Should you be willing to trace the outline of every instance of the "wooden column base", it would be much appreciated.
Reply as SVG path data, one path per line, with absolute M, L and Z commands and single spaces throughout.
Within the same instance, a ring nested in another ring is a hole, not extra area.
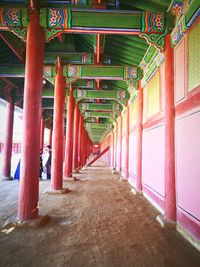
M 67 176 L 69 177 L 64 176 L 63 179 L 63 181 L 78 181 L 81 179 L 79 179 L 74 176 Z
M 156 217 L 156 221 L 160 224 L 162 228 L 169 229 L 173 230 L 176 229 L 176 222 L 170 221 L 165 219 L 163 215 L 159 215 Z
M 12 178 L 14 177 L 8 176 L 1 175 L 0 177 L 0 181 L 10 181 L 14 179 Z
M 141 191 L 136 190 L 138 189 L 132 188 L 131 191 L 134 195 L 143 195 L 143 192 Z
M 49 195 L 53 194 L 51 195 L 60 194 L 64 194 L 69 193 L 72 191 L 67 188 L 62 188 L 64 189 L 56 190 L 48 189 L 42 192 L 45 194 L 51 194 Z
M 44 226 L 49 223 L 50 219 L 50 216 L 46 215 L 42 216 L 40 216 L 36 219 L 32 220 L 26 220 L 22 221 L 18 220 L 17 219 L 16 217 L 12 217 L 10 218 L 4 223 L 2 232 L 8 233 L 8 231 L 12 231 L 16 228 L 28 228 L 32 227 L 37 228 L 35 227 L 40 227 Z

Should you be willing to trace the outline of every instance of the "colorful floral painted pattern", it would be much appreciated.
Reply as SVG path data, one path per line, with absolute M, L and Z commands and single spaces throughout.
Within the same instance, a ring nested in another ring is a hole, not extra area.
M 47 18 L 48 26 L 51 28 L 63 28 L 68 29 L 66 28 L 71 28 L 71 10 L 69 9 L 63 8 L 65 9 L 52 8 L 50 9 L 48 9 Z
M 125 90 L 120 90 L 122 91 L 118 91 L 118 98 L 123 100 L 126 99 L 126 94 Z
M 187 32 L 189 28 L 186 24 L 185 17 L 183 17 L 176 26 L 171 34 L 171 42 L 174 47 Z
M 89 106 L 88 104 L 82 103 L 81 106 L 82 111 L 83 110 L 87 110 Z
M 81 76 L 81 66 L 69 66 L 68 69 L 68 77 L 73 77 L 80 78 Z
M 153 12 L 147 11 L 143 13 L 142 24 L 142 32 L 149 32 L 147 33 L 156 32 L 163 32 L 165 30 L 165 26 L 164 13 L 160 12 Z
M 71 4 L 78 5 L 82 5 L 83 6 L 87 5 L 87 2 L 89 1 L 85 0 L 71 0 Z
M 44 76 L 47 77 L 51 77 L 52 75 L 51 67 L 46 66 L 45 68 L 44 66 Z
M 124 79 L 137 79 L 137 68 L 135 67 L 124 67 Z
M 20 9 L 14 8 L 7 9 L 5 8 L 0 8 L 0 26 L 5 27 L 20 27 L 21 25 L 21 16 Z
M 77 97 L 79 98 L 83 98 L 84 96 L 84 90 L 77 90 Z
M 181 15 L 183 8 L 183 1 L 178 0 L 174 0 L 174 3 L 173 1 L 172 5 L 170 9 L 170 12 L 172 15 L 179 16 Z

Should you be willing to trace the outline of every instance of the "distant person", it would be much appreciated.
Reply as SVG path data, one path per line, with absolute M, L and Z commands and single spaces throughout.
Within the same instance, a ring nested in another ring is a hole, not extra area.
M 42 180 L 43 166 L 42 152 L 41 148 L 40 150 L 40 163 L 39 176 L 40 180 Z
M 50 180 L 51 178 L 51 146 L 49 145 L 47 146 L 48 152 L 48 157 L 47 161 L 45 165 L 47 177 L 47 180 Z

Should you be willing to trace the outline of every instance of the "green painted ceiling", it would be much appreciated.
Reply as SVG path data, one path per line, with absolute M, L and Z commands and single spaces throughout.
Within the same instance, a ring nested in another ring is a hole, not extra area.
M 100 48 L 101 46 L 100 64 L 106 65 L 135 66 L 139 67 L 142 60 L 149 46 L 145 40 L 135 35 L 109 34 L 100 36 Z M 58 55 L 64 64 L 81 64 L 82 57 L 87 53 L 91 53 L 91 62 L 88 64 L 94 64 L 96 57 L 96 34 L 80 34 L 65 33 L 45 44 L 45 55 L 44 64 L 54 64 Z M 88 132 L 91 139 L 94 143 L 98 143 L 102 141 L 105 136 L 113 129 L 116 119 L 120 115 L 120 111 L 123 107 L 120 104 L 120 110 L 115 111 L 115 103 L 119 104 L 118 99 L 114 100 L 106 99 L 86 98 L 80 99 L 80 107 L 84 104 L 88 104 L 88 110 L 82 109 L 82 113 L 85 118 L 85 127 Z M 4 64 L 11 65 L 23 64 L 25 61 L 25 44 L 15 35 L 7 31 L 0 31 L 5 38 L 0 37 L 0 65 Z M 106 8 L 110 9 L 125 10 L 154 10 L 166 12 L 171 0 L 110 0 L 106 2 Z M 23 103 L 23 96 L 24 78 L 13 78 L 7 77 L 6 79 L 0 77 L 0 97 L 6 99 L 9 92 L 14 87 L 16 98 L 16 105 L 22 107 Z M 46 119 L 46 124 L 49 128 L 52 124 L 53 108 L 53 93 L 54 87 L 50 79 L 43 87 L 43 113 Z M 121 92 L 129 90 L 128 85 L 124 80 L 100 80 L 100 89 L 108 91 L 117 91 Z M 97 90 L 95 80 L 84 80 L 78 79 L 72 85 L 75 90 L 81 89 L 84 90 Z M 37 1 L 38 7 L 63 7 L 70 3 L 70 1 Z M 1 4 L 13 6 L 28 6 L 30 1 L 15 1 L 1 0 Z M 80 8 L 91 7 L 92 0 L 84 1 L 79 0 Z M 20 55 L 22 60 L 10 49 L 13 46 Z M 127 93 L 127 99 L 131 96 Z M 85 2 L 87 6 L 82 5 Z M 12 45 L 8 45 L 8 41 Z

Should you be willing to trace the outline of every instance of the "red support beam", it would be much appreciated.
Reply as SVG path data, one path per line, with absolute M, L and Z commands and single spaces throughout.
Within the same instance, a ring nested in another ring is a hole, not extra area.
M 96 39 L 96 63 L 99 64 L 100 62 L 100 34 L 97 34 Z
M 80 167 L 82 168 L 84 166 L 83 161 L 84 156 L 83 155 L 84 140 L 84 118 L 82 119 L 81 130 L 81 136 L 80 151 Z
M 111 168 L 114 168 L 114 132 L 112 132 L 111 135 L 111 151 L 110 160 L 110 164 Z
M 118 151 L 117 153 L 118 145 L 118 125 L 119 125 L 117 121 L 116 123 L 116 127 L 115 138 L 114 142 L 115 142 L 114 146 L 115 144 L 114 153 L 114 168 L 118 167 L 117 166 L 117 155 Z
M 74 123 L 74 130 L 73 137 L 74 135 L 73 144 L 73 171 L 76 171 L 78 168 L 78 146 L 79 136 L 78 138 L 79 130 L 80 113 L 80 112 L 78 103 L 77 102 L 75 106 Z
M 62 185 L 63 179 L 63 153 L 64 121 L 64 112 L 65 90 L 65 78 L 63 75 L 63 69 L 60 65 L 59 59 L 57 68 L 58 70 L 57 74 L 55 78 L 55 83 L 54 104 L 54 109 L 53 126 L 52 147 L 51 173 L 51 182 L 50 189 L 53 191 L 57 190 L 61 190 L 63 189 Z
M 143 191 L 142 190 L 142 141 L 143 123 L 143 89 L 141 86 L 141 82 L 139 79 L 138 86 L 138 101 L 137 120 L 136 130 L 137 140 L 137 147 L 136 152 L 137 150 L 136 161 L 136 190 L 139 192 Z
M 27 30 L 26 55 L 25 77 L 24 96 L 23 121 L 24 122 L 23 129 L 23 134 L 22 151 L 20 177 L 18 208 L 18 218 L 20 221 L 34 219 L 38 218 L 38 212 L 39 204 L 38 206 L 39 186 L 39 169 L 40 147 L 40 125 L 41 117 L 42 95 L 43 64 L 44 58 L 44 33 L 39 23 L 39 14 L 36 9 L 32 9 L 30 13 L 30 21 Z
M 81 113 L 80 114 L 79 126 L 78 141 L 78 166 L 79 170 L 82 166 L 81 167 L 81 162 L 82 154 L 81 156 L 82 150 L 81 152 L 82 144 L 82 131 L 83 127 L 82 129 L 83 121 L 83 117 Z
M 126 122 L 125 137 L 125 160 L 124 158 L 125 164 L 124 174 L 125 178 L 127 178 L 128 180 L 129 172 L 129 107 L 127 104 L 126 118 Z
M 175 113 L 174 102 L 174 51 L 170 43 L 170 34 L 165 36 L 165 209 L 164 218 L 166 221 L 170 221 L 175 222 L 176 220 L 176 200 L 175 179 L 175 159 L 174 136 Z
M 105 147 L 107 148 L 103 150 L 100 154 L 87 164 L 87 166 L 90 166 L 95 162 L 108 151 L 110 147 L 108 146 L 109 147 Z
M 64 174 L 65 177 L 72 177 L 72 173 L 73 169 L 72 167 L 73 161 L 73 141 L 74 135 L 73 137 L 74 125 L 74 105 L 75 103 L 73 95 L 72 87 L 70 85 L 69 94 L 69 95 L 67 99 L 67 119 L 66 138 L 66 144 L 65 155 Z
M 117 156 L 118 154 L 117 162 L 117 166 L 119 170 L 120 171 L 121 171 L 122 161 L 122 116 L 120 116 L 118 124 L 118 136 L 117 151 Z
M 9 101 L 7 104 L 7 117 L 6 130 L 4 146 L 4 153 L 3 162 L 2 175 L 4 180 L 11 179 L 11 163 L 12 147 L 13 129 L 14 111 L 14 102 L 13 97 L 9 97 Z

